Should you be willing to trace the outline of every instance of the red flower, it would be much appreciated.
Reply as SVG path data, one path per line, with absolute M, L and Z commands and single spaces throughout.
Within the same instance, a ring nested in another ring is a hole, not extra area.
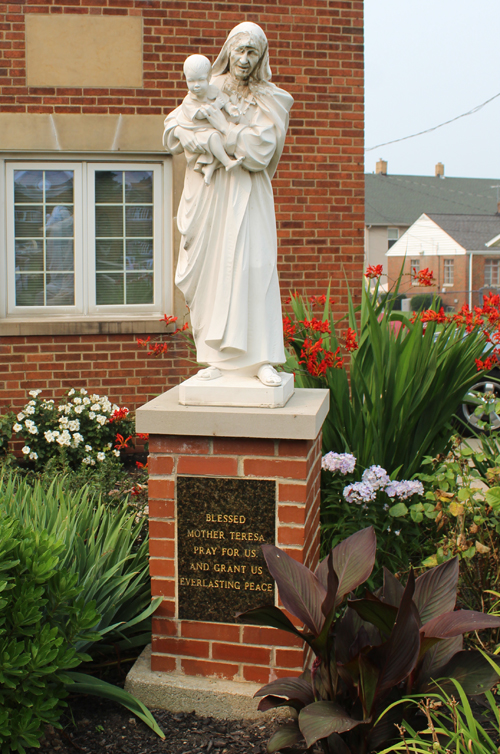
M 355 351 L 359 347 L 356 341 L 356 334 L 354 330 L 349 327 L 346 332 L 345 336 L 345 349 L 349 352 Z
M 301 359 L 298 364 L 305 364 L 308 372 L 314 377 L 325 376 L 327 368 L 342 368 L 344 360 L 339 355 L 340 347 L 334 352 L 325 350 L 322 346 L 322 340 L 314 342 L 310 339 L 306 337 L 301 352 Z
M 475 359 L 476 366 L 478 371 L 483 371 L 481 370 L 490 371 L 494 364 L 498 361 L 497 357 L 494 353 L 488 357 L 483 361 L 479 359 Z
M 120 408 L 116 409 L 110 417 L 108 422 L 112 423 L 116 421 L 119 421 L 127 416 L 129 412 L 129 408 L 123 407 L 125 408 Z
M 417 283 L 418 285 L 425 286 L 431 286 L 434 284 L 434 280 L 433 271 L 428 268 L 424 268 L 418 272 L 414 269 L 414 274 L 413 278 Z
M 177 321 L 178 317 L 165 314 L 164 314 L 162 318 L 158 321 L 163 322 L 165 322 L 166 326 L 172 324 Z
M 159 342 L 151 345 L 148 351 L 148 356 L 153 356 L 157 357 L 167 352 L 168 350 L 168 344 Z
M 283 319 L 283 326 L 284 344 L 289 345 L 294 339 L 293 337 L 296 331 L 296 325 L 293 324 L 288 316 L 284 316 Z
M 305 320 L 299 322 L 304 325 L 304 327 L 308 329 L 312 329 L 315 331 L 323 333 L 330 333 L 330 327 L 328 321 L 323 322 L 317 318 L 313 318 L 311 321 Z
M 115 445 L 114 447 L 119 450 L 124 449 L 129 447 L 128 443 L 132 438 L 132 436 L 129 436 L 125 439 L 122 434 L 117 433 L 115 440 Z
M 136 437 L 142 440 L 143 440 L 147 441 L 149 438 L 149 434 L 147 433 L 136 433 Z
M 136 467 L 139 469 L 147 469 L 148 467 L 148 461 L 144 464 L 138 461 L 136 461 Z
M 364 274 L 367 279 L 378 279 L 383 273 L 383 265 L 369 265 L 366 269 Z
M 145 339 L 142 339 L 138 338 L 137 340 L 137 344 L 140 346 L 147 346 L 149 343 L 151 339 L 151 336 L 149 336 Z
M 425 323 L 426 322 L 430 322 L 445 323 L 451 321 L 444 313 L 444 309 L 442 306 L 438 312 L 430 309 L 425 311 L 420 314 L 420 321 Z

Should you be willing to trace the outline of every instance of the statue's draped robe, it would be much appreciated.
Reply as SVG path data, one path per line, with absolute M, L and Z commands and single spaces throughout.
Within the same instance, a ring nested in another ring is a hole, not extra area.
M 230 123 L 225 143 L 227 152 L 237 158 L 244 157 L 243 164 L 228 172 L 222 168 L 215 171 L 210 186 L 205 186 L 202 175 L 194 171 L 197 155 L 186 154 L 188 160 L 184 188 L 176 220 L 182 237 L 175 282 L 183 292 L 190 311 L 198 361 L 226 369 L 238 369 L 266 363 L 279 364 L 285 362 L 281 306 L 277 269 L 277 245 L 274 203 L 271 182 L 283 148 L 288 122 L 288 114 L 293 101 L 291 96 L 271 83 L 263 82 L 255 86 L 243 102 L 233 93 L 231 100 L 239 105 L 243 112 L 239 123 Z M 173 133 L 181 115 L 179 107 L 165 119 L 164 145 L 173 155 L 182 151 L 182 147 Z M 223 91 L 228 74 L 215 78 L 212 82 Z

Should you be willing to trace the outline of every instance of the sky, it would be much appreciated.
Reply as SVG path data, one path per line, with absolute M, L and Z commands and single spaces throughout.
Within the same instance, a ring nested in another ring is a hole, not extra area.
M 460 115 L 500 93 L 500 0 L 365 0 L 365 41 L 366 147 L 370 148 L 430 128 Z M 381 158 L 387 160 L 389 174 L 433 175 L 436 162 L 444 163 L 445 175 L 456 177 L 496 178 L 500 184 L 500 96 L 479 111 L 425 135 L 365 152 L 365 172 L 374 172 L 376 163 Z

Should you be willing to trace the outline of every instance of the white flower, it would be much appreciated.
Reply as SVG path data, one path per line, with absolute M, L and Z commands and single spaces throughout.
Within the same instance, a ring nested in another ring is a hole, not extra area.
M 94 403 L 98 402 L 100 398 L 100 396 L 96 394 L 94 394 L 90 396 L 91 401 Z
M 71 396 L 75 394 L 75 390 L 73 388 L 68 392 L 68 396 Z
M 65 429 L 57 438 L 57 443 L 62 446 L 70 446 L 71 444 L 71 436 L 69 432 Z
M 35 435 L 39 433 L 39 432 L 38 428 L 34 425 L 28 428 L 28 432 L 31 434 Z
M 36 401 L 34 400 L 30 400 L 32 401 L 29 401 L 28 405 L 31 406 L 36 406 Z
M 14 432 L 18 433 L 19 432 L 23 429 L 22 425 L 20 425 L 19 423 L 15 423 L 12 428 Z
M 116 412 L 115 411 L 119 410 L 119 406 L 117 404 L 113 404 L 112 407 L 112 412 Z
M 25 424 L 26 428 L 30 428 L 33 426 L 35 426 L 35 422 L 34 421 L 30 419 L 26 419 Z
M 84 405 L 89 405 L 91 402 L 89 398 L 86 397 L 82 399 L 84 400 L 82 401 Z
M 58 406 L 58 412 L 60 413 L 65 411 L 65 406 L 61 404 L 61 405 Z
M 75 397 L 73 401 L 74 404 L 77 405 L 82 404 L 82 399 L 79 397 Z
M 92 446 L 88 444 L 87 443 L 84 447 L 85 451 L 89 452 L 92 451 Z
M 108 450 L 109 449 L 111 449 L 113 445 L 110 441 L 110 443 L 107 443 Z
M 116 457 L 120 457 L 120 451 L 116 449 L 115 448 L 112 452 Z
M 90 465 L 91 461 L 91 458 L 87 456 L 82 459 L 82 463 L 88 465 Z
M 78 419 L 76 419 L 68 422 L 68 429 L 72 432 L 77 432 L 80 428 L 80 423 Z
M 44 434 L 44 436 L 46 440 L 48 443 L 52 443 L 55 439 L 54 434 L 52 431 L 45 431 Z
M 29 391 L 29 395 L 33 397 L 34 398 L 35 398 L 43 391 L 40 389 L 36 389 Z
M 72 412 L 73 408 L 72 404 L 70 403 L 64 405 L 64 410 L 66 414 L 70 414 Z
M 359 482 L 346 486 L 343 491 L 343 495 L 347 502 L 360 504 L 375 500 L 376 496 L 376 490 L 371 485 L 364 482 Z
M 95 464 L 95 460 L 93 459 L 90 460 L 90 465 L 94 466 Z
M 103 452 L 98 452 L 97 455 L 97 460 L 102 461 L 106 460 L 105 459 L 105 453 Z
M 17 416 L 18 421 L 23 421 L 21 420 L 25 419 L 25 414 L 21 412 Z
M 422 483 L 418 481 L 403 480 L 399 482 L 395 481 L 391 482 L 386 486 L 385 491 L 390 498 L 398 497 L 401 501 L 417 494 L 421 496 L 424 494 L 424 489 Z
M 24 409 L 25 414 L 29 415 L 33 415 L 35 412 L 35 408 L 31 405 L 28 404 Z
M 76 414 L 81 414 L 83 411 L 85 407 L 82 405 L 79 405 L 75 406 L 74 410 Z
M 63 416 L 59 418 L 59 425 L 63 428 L 67 428 L 69 424 L 69 421 L 67 417 L 65 416 Z
M 91 405 L 91 411 L 95 412 L 99 412 L 101 407 L 99 403 L 93 403 L 95 404 Z
M 322 459 L 322 469 L 334 472 L 339 471 L 343 475 L 353 472 L 356 464 L 356 458 L 351 454 L 346 453 L 338 454 L 340 453 L 328 452 Z
M 372 486 L 376 490 L 383 488 L 390 483 L 390 478 L 385 469 L 378 465 L 373 465 L 365 470 L 362 476 L 362 481 Z
M 89 418 L 93 420 L 95 418 L 96 414 L 92 411 L 90 411 L 89 414 Z
M 87 390 L 83 388 L 82 389 L 81 387 L 80 392 L 82 395 L 87 395 Z
M 31 453 L 30 451 L 29 458 L 31 460 L 37 460 L 38 458 L 38 456 L 36 452 L 32 451 Z
M 22 453 L 26 455 L 30 453 L 31 451 L 30 447 L 28 446 L 24 446 L 22 449 Z
M 106 416 L 102 415 L 97 415 L 96 420 L 102 427 L 108 420 Z
M 78 446 L 84 439 L 82 435 L 78 432 L 76 432 L 73 436 L 73 447 L 78 447 Z

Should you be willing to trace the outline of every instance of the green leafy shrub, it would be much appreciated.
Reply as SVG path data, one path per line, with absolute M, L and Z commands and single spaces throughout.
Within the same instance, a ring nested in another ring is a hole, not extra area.
M 464 396 L 477 379 L 476 358 L 482 358 L 485 345 L 484 332 L 475 313 L 461 313 L 443 323 L 435 312 L 414 321 L 394 312 L 384 299 L 377 303 L 378 286 L 371 292 L 363 288 L 358 322 L 355 309 L 350 301 L 348 328 L 333 318 L 328 297 L 321 297 L 309 305 L 299 295 L 291 298 L 292 311 L 284 319 L 285 338 L 290 347 L 285 370 L 294 373 L 298 387 L 330 389 L 330 410 L 323 427 L 323 451 L 348 452 L 354 454 L 362 468 L 380 464 L 390 475 L 395 472 L 409 480 L 419 470 L 423 457 L 430 455 L 435 456 L 448 446 L 452 432 L 451 419 Z M 343 351 L 350 354 L 349 375 L 344 367 Z M 315 315 L 312 306 L 323 305 Z
M 64 671 L 79 665 L 86 656 L 75 649 L 100 637 L 91 631 L 98 619 L 93 602 L 84 599 L 77 575 L 60 569 L 66 553 L 64 544 L 45 532 L 36 532 L 2 513 L 0 517 L 0 743 L 2 752 L 24 752 L 26 746 L 37 746 L 41 733 L 41 726 L 48 723 L 60 727 L 58 721 L 66 694 L 64 685 L 67 678 Z
M 120 459 L 120 448 L 127 448 L 127 442 L 134 431 L 134 423 L 127 410 L 111 403 L 106 396 L 90 394 L 83 388 L 79 390 L 71 389 L 58 405 L 51 399 L 46 400 L 39 397 L 41 390 L 37 389 L 29 392 L 31 399 L 17 415 L 17 420 L 11 429 L 25 440 L 25 444 L 22 451 L 27 461 L 31 461 L 35 469 L 43 469 L 49 459 L 62 455 L 66 463 L 73 468 L 78 468 L 81 464 L 94 467 L 108 459 Z
M 374 530 L 370 527 L 353 535 L 335 547 L 314 573 L 275 546 L 265 544 L 262 548 L 269 570 L 277 583 L 282 604 L 306 628 L 300 631 L 278 607 L 266 606 L 250 610 L 238 616 L 243 622 L 283 629 L 301 638 L 316 655 L 312 667 L 298 678 L 279 678 L 256 692 L 261 698 L 260 711 L 289 705 L 297 712 L 297 720 L 280 729 L 267 744 L 269 754 L 304 740 L 306 749 L 321 740 L 325 754 L 368 754 L 390 743 L 407 712 L 404 704 L 397 705 L 380 717 L 388 705 L 411 693 L 432 693 L 437 691 L 436 681 L 441 678 L 440 688 L 449 691 L 455 678 L 460 680 L 467 694 L 481 694 L 497 682 L 499 675 L 480 651 L 462 651 L 462 633 L 500 625 L 500 618 L 466 610 L 455 610 L 459 568 L 456 558 L 428 571 L 416 579 L 411 571 L 405 587 L 385 568 L 383 588 L 360 599 L 348 599 L 346 608 L 342 608 L 345 598 L 369 578 L 375 561 L 376 541 Z
M 15 419 L 15 415 L 10 412 L 6 414 L 0 415 L 0 457 L 7 455 L 8 444 L 12 436 L 12 426 Z
M 438 296 L 435 296 L 431 294 L 416 294 L 411 297 L 411 306 L 413 311 L 421 311 L 432 308 L 436 311 L 439 311 L 443 305 L 442 299 Z

